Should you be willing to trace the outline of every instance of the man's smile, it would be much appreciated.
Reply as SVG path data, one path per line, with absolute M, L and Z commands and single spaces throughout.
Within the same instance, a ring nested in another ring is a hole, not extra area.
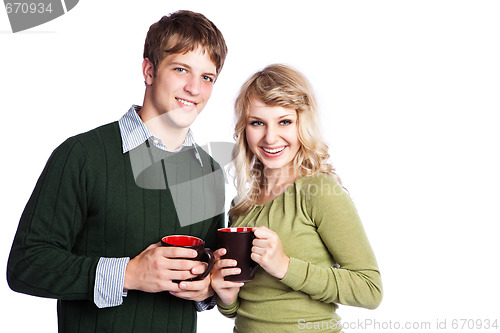
M 187 106 L 195 106 L 197 103 L 183 99 L 176 97 L 176 100 L 183 104 Z

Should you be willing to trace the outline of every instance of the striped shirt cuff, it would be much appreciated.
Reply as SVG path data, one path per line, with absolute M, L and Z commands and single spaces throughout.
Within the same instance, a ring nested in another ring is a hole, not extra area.
M 98 308 L 102 308 L 118 306 L 123 303 L 123 299 L 126 295 L 126 291 L 123 290 L 126 266 L 131 258 L 125 257 L 123 258 L 100 258 L 97 266 L 94 291 L 94 302 Z
M 195 302 L 195 307 L 198 313 L 206 310 L 209 310 L 215 307 L 216 303 L 216 298 L 213 296 L 211 296 L 203 301 L 197 302 Z

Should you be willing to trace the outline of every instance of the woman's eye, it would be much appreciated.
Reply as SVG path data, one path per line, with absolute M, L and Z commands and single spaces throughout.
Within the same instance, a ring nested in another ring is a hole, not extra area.
M 253 126 L 259 126 L 263 125 L 263 123 L 259 121 L 254 121 L 250 122 L 250 125 Z
M 280 121 L 280 124 L 283 125 L 288 125 L 292 123 L 292 121 L 290 120 L 284 120 Z

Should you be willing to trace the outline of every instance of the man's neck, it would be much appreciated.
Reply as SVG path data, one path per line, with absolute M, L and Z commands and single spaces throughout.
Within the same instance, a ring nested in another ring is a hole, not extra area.
M 168 122 L 168 118 L 161 115 L 154 115 L 146 106 L 146 109 L 143 107 L 138 113 L 139 116 L 144 123 L 155 137 L 159 138 L 166 147 L 168 151 L 174 151 L 180 148 L 184 142 L 186 138 L 189 128 L 181 128 L 173 126 Z

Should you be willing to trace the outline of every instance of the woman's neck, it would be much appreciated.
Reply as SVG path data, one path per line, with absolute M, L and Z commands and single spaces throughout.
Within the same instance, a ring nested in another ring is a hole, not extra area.
M 259 204 L 264 204 L 268 202 L 273 200 L 284 192 L 285 192 L 287 188 L 295 182 L 299 176 L 299 174 L 295 168 L 291 167 L 290 168 L 270 169 L 264 169 L 265 179 L 259 198 Z

